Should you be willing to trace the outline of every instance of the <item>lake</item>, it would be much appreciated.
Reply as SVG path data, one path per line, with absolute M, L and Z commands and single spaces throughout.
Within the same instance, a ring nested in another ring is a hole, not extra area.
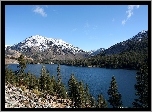
M 136 70 L 115 69 L 96 68 L 81 67 L 69 66 L 64 65 L 60 65 L 60 70 L 62 78 L 62 82 L 66 85 L 67 88 L 69 78 L 71 74 L 75 74 L 74 75 L 79 81 L 83 81 L 85 85 L 85 83 L 87 83 L 89 87 L 90 92 L 96 99 L 98 94 L 102 93 L 105 99 L 108 100 L 108 96 L 107 92 L 109 88 L 112 77 L 114 75 L 116 79 L 118 87 L 118 91 L 121 93 L 122 97 L 123 106 L 128 107 L 132 107 L 132 103 L 136 97 L 135 94 L 136 90 L 135 92 L 134 86 L 136 83 Z M 25 72 L 30 72 L 37 76 L 39 76 L 41 71 L 42 65 L 43 64 L 28 64 L 25 70 Z M 57 65 L 55 64 L 52 65 L 48 64 L 44 64 L 47 69 L 49 70 L 50 74 L 55 76 L 56 78 L 57 70 Z M 17 66 L 17 64 L 11 64 L 7 67 L 14 71 L 18 69 Z

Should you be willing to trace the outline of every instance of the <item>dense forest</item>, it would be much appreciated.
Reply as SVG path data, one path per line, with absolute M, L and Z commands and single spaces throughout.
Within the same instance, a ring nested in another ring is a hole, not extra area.
M 69 78 L 68 85 L 68 89 L 67 89 L 64 84 L 63 86 L 62 79 L 60 72 L 60 65 L 58 64 L 56 77 L 52 76 L 47 69 L 46 69 L 44 65 L 41 70 L 40 77 L 36 77 L 34 74 L 28 73 L 30 72 L 26 73 L 24 71 L 26 67 L 27 62 L 24 57 L 22 54 L 18 59 L 19 63 L 19 70 L 14 72 L 6 67 L 5 70 L 5 83 L 9 82 L 10 83 L 18 87 L 23 87 L 23 86 L 38 93 L 42 98 L 44 94 L 40 94 L 41 92 L 55 96 L 59 98 L 66 98 L 71 100 L 72 102 L 70 106 L 73 108 L 109 108 L 108 103 L 114 108 L 119 108 L 123 107 L 123 103 L 121 100 L 121 93 L 119 93 L 117 83 L 115 77 L 113 76 L 109 85 L 109 90 L 108 88 L 107 94 L 109 95 L 109 99 L 106 101 L 101 93 L 100 95 L 99 93 L 97 101 L 94 99 L 91 94 L 90 94 L 88 85 L 81 81 L 78 81 L 74 75 L 73 73 Z M 137 83 L 135 86 L 136 93 L 137 99 L 134 100 L 133 105 L 133 106 L 129 108 L 148 108 L 148 78 L 148 58 L 142 57 L 144 58 L 140 57 L 141 60 L 145 59 L 144 63 L 143 63 L 139 66 L 139 70 L 137 73 L 136 80 L 137 78 Z M 128 67 L 127 65 L 129 62 L 129 66 L 130 68 L 130 64 L 139 63 L 138 60 L 138 54 L 135 53 L 134 57 L 134 59 L 130 53 L 130 56 L 126 52 L 119 55 L 113 56 L 104 56 L 100 55 L 91 58 L 85 61 L 86 64 L 90 62 L 90 65 L 98 65 L 102 67 L 101 65 L 112 68 L 114 67 L 116 68 L 122 64 L 123 66 Z M 118 63 L 120 62 L 119 59 L 127 59 L 129 60 L 131 58 L 132 60 L 125 64 L 124 63 L 119 65 Z M 83 65 L 80 60 L 78 62 L 76 59 L 74 65 Z M 109 63 L 113 63 L 111 62 L 115 63 L 110 65 Z M 118 66 L 114 66 L 116 65 L 117 62 Z

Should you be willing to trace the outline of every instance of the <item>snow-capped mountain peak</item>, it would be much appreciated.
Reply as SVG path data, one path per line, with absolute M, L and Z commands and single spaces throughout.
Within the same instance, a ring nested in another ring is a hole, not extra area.
M 58 47 L 58 49 L 67 50 L 74 54 L 76 53 L 83 52 L 84 52 L 83 50 L 77 47 L 75 47 L 72 45 L 66 42 L 61 39 L 57 39 L 49 38 L 39 35 L 36 35 L 29 37 L 24 40 L 23 41 L 12 46 L 11 47 L 12 49 L 21 51 L 22 52 L 27 51 L 27 49 L 32 49 L 30 48 L 36 47 L 40 50 L 38 51 L 43 51 L 52 47 Z

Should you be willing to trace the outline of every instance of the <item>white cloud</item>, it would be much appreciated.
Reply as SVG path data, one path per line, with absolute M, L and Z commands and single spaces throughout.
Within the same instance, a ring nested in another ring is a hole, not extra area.
M 137 8 L 141 7 L 139 6 L 141 5 L 136 5 Z
M 133 11 L 134 7 L 139 8 L 140 5 L 128 5 L 128 10 L 125 12 L 128 14 L 127 19 L 128 19 L 133 15 Z
M 127 19 L 122 21 L 122 25 L 124 25 L 127 21 L 133 14 L 134 7 L 138 8 L 137 9 L 141 6 L 139 5 L 128 5 L 128 10 L 126 11 L 127 15 Z
M 39 6 L 36 6 L 34 10 L 32 11 L 39 14 L 44 17 L 47 17 L 47 15 L 43 8 Z
M 126 21 L 127 20 L 123 20 L 122 23 L 122 25 L 125 25 Z

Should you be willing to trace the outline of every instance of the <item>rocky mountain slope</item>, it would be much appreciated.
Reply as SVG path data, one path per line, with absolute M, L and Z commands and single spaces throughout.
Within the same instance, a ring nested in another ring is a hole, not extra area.
M 69 44 L 64 41 L 60 39 L 56 39 L 44 37 L 39 35 L 34 35 L 36 36 L 32 36 L 27 38 L 23 41 L 14 45 L 10 47 L 10 49 L 19 51 L 23 52 L 27 52 L 31 51 L 32 48 L 36 50 L 37 51 L 45 51 L 47 49 L 53 48 L 57 48 L 62 50 L 64 51 L 68 51 L 74 54 L 76 53 L 83 52 L 84 52 L 83 50 L 78 48 L 79 47 L 74 47 L 73 45 Z
M 60 60 L 69 59 L 82 58 L 86 56 L 87 55 L 86 52 L 81 49 L 70 44 L 60 39 L 56 39 L 44 37 L 39 35 L 35 35 L 27 38 L 21 42 L 16 44 L 12 46 L 8 46 L 4 48 L 6 49 L 5 51 L 6 55 L 9 55 L 10 50 L 14 50 L 25 55 L 34 59 L 41 60 L 46 59 Z
M 71 101 L 67 99 L 58 99 L 54 96 L 49 95 L 45 95 L 45 97 L 39 97 L 38 95 L 31 91 L 27 90 L 23 91 L 21 88 L 17 87 L 14 86 L 9 83 L 7 85 L 5 82 L 5 108 L 70 108 L 70 106 L 69 106 Z

